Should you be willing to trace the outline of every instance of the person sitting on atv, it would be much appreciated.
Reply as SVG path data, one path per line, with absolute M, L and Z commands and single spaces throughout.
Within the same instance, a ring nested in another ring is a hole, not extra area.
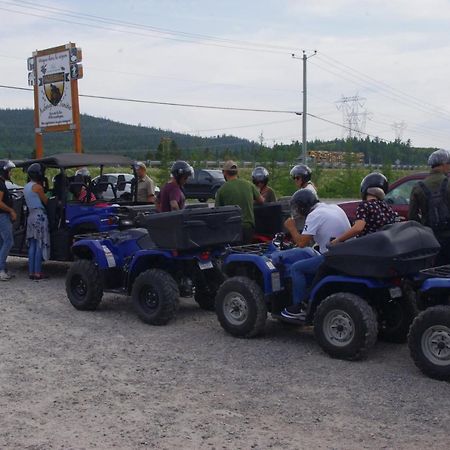
M 257 188 L 264 199 L 264 202 L 267 203 L 276 202 L 276 197 L 275 193 L 272 188 L 268 186 L 269 174 L 268 170 L 265 167 L 259 166 L 252 171 L 252 179 L 253 183 Z
M 75 179 L 81 179 L 84 184 L 78 192 L 76 199 L 80 202 L 94 202 L 97 200 L 95 195 L 91 192 L 88 201 L 88 191 L 87 187 L 91 183 L 91 179 L 89 169 L 86 167 L 82 167 L 76 171 L 75 175 Z
M 240 207 L 242 212 L 243 230 L 243 241 L 246 245 L 252 242 L 255 230 L 254 203 L 264 204 L 264 199 L 254 185 L 249 182 L 238 177 L 238 169 L 237 164 L 233 161 L 229 160 L 224 163 L 222 172 L 226 181 L 219 189 L 216 194 L 215 203 L 216 207 L 231 205 L 236 205 Z
M 388 191 L 388 180 L 382 173 L 374 172 L 368 175 L 362 180 L 360 188 L 361 196 L 363 201 L 359 204 L 356 213 L 356 219 L 351 229 L 343 234 L 336 237 L 331 243 L 332 245 L 345 241 L 354 237 L 359 237 L 376 232 L 386 225 L 394 223 L 398 217 L 397 213 L 384 201 L 385 196 Z
M 303 164 L 298 164 L 291 169 L 290 174 L 296 185 L 297 189 L 307 189 L 313 192 L 317 195 L 317 190 L 315 186 L 311 181 L 312 171 L 307 165 Z
M 185 205 L 185 196 L 183 188 L 190 176 L 193 176 L 194 172 L 192 167 L 186 161 L 176 161 L 171 168 L 171 180 L 164 185 L 160 191 L 158 207 L 160 212 L 169 212 L 184 209 Z
M 299 189 L 292 197 L 290 201 L 292 217 L 286 220 L 285 225 L 291 235 L 293 242 L 309 254 L 309 258 L 299 260 L 291 266 L 292 290 L 293 305 L 286 308 L 281 312 L 282 316 L 289 319 L 298 319 L 303 316 L 302 303 L 306 300 L 307 288 L 307 282 L 306 275 L 315 275 L 324 260 L 323 254 L 327 252 L 330 241 L 336 237 L 341 235 L 350 229 L 350 223 L 344 211 L 336 205 L 321 203 L 315 193 L 308 189 Z M 302 234 L 298 232 L 295 220 L 298 216 L 306 220 Z M 319 252 L 307 247 L 314 241 L 319 246 Z

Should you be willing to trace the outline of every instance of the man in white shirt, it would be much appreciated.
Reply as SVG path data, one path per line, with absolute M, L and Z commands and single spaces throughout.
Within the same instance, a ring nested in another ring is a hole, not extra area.
M 306 300 L 307 288 L 306 275 L 316 273 L 324 260 L 323 254 L 327 252 L 327 247 L 331 240 L 350 229 L 350 223 L 344 211 L 336 205 L 321 204 L 316 194 L 309 189 L 300 189 L 291 197 L 291 209 L 293 217 L 304 217 L 306 221 L 301 235 L 297 230 L 294 218 L 288 219 L 285 224 L 295 244 L 301 248 L 307 247 L 313 242 L 317 243 L 320 252 L 309 258 L 298 261 L 292 265 L 291 270 L 293 294 L 293 305 L 282 311 L 281 316 L 292 319 L 299 319 L 304 315 L 301 304 Z

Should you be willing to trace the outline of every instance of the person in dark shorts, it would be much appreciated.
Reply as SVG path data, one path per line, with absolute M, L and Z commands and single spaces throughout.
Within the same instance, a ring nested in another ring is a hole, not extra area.
M 6 264 L 7 257 L 13 245 L 13 227 L 12 223 L 17 219 L 16 213 L 13 207 L 12 200 L 5 182 L 10 180 L 10 172 L 16 165 L 11 161 L 7 161 L 2 163 L 0 170 L 0 281 L 9 281 L 11 278 L 7 271 Z
M 158 205 L 160 212 L 167 212 L 181 210 L 185 208 L 185 195 L 183 191 L 183 185 L 187 182 L 188 178 L 194 174 L 193 168 L 185 161 L 177 161 L 172 165 L 171 172 L 172 179 L 164 185 L 160 192 Z
M 450 152 L 444 149 L 439 149 L 431 154 L 428 160 L 428 163 L 431 169 L 430 173 L 423 181 L 416 184 L 411 193 L 408 215 L 409 220 L 413 220 L 418 222 L 433 229 L 435 235 L 441 246 L 441 250 L 436 259 L 435 265 L 444 265 L 450 263 L 450 185 L 448 175 L 450 168 Z
M 275 193 L 272 188 L 268 186 L 269 178 L 269 172 L 265 167 L 259 166 L 252 171 L 252 179 L 253 183 L 257 188 L 264 199 L 265 203 L 269 203 L 276 202 L 276 197 Z
M 253 184 L 238 177 L 238 169 L 237 164 L 233 161 L 229 160 L 224 163 L 223 168 L 223 174 L 227 182 L 222 185 L 216 193 L 215 204 L 216 207 L 231 205 L 236 205 L 240 207 L 242 212 L 243 228 L 243 243 L 252 243 L 255 230 L 254 203 L 264 204 L 264 199 L 260 193 Z
M 360 190 L 363 201 L 359 205 L 356 211 L 356 219 L 354 224 L 348 231 L 341 235 L 336 237 L 331 243 L 332 246 L 340 242 L 344 242 L 351 238 L 364 236 L 378 231 L 386 225 L 394 223 L 398 218 L 397 214 L 384 200 L 385 196 L 388 191 L 388 180 L 382 173 L 374 172 L 365 177 L 362 181 Z

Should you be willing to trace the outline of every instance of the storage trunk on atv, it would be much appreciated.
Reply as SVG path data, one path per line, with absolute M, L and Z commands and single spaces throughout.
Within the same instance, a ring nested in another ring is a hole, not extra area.
M 284 230 L 284 223 L 287 218 L 290 217 L 290 206 L 288 200 L 275 202 L 254 206 L 255 222 L 255 233 L 261 235 L 272 236 Z
M 139 216 L 136 219 L 137 226 L 147 229 L 152 240 L 159 248 L 174 249 L 181 251 L 235 243 L 240 243 L 242 239 L 242 217 L 240 208 L 235 205 L 215 208 L 183 209 L 185 210 Z
M 434 258 L 439 251 L 440 246 L 431 229 L 416 222 L 411 221 L 389 225 L 378 232 L 334 246 L 325 254 L 325 262 L 326 266 L 341 273 L 353 276 L 379 278 L 387 278 L 410 275 L 432 266 Z

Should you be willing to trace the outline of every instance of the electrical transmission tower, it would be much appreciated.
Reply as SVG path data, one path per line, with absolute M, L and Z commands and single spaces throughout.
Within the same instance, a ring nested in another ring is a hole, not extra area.
M 370 114 L 364 109 L 366 98 L 360 97 L 357 93 L 356 95 L 348 97 L 342 95 L 340 100 L 336 101 L 336 105 L 338 110 L 342 111 L 343 119 L 343 125 L 347 132 L 348 138 L 357 137 L 361 137 L 365 130 L 367 118 L 370 118 Z
M 403 134 L 407 127 L 407 124 L 403 121 L 399 122 L 394 122 L 392 123 L 392 127 L 394 131 L 395 135 L 395 140 L 401 141 L 403 137 Z

